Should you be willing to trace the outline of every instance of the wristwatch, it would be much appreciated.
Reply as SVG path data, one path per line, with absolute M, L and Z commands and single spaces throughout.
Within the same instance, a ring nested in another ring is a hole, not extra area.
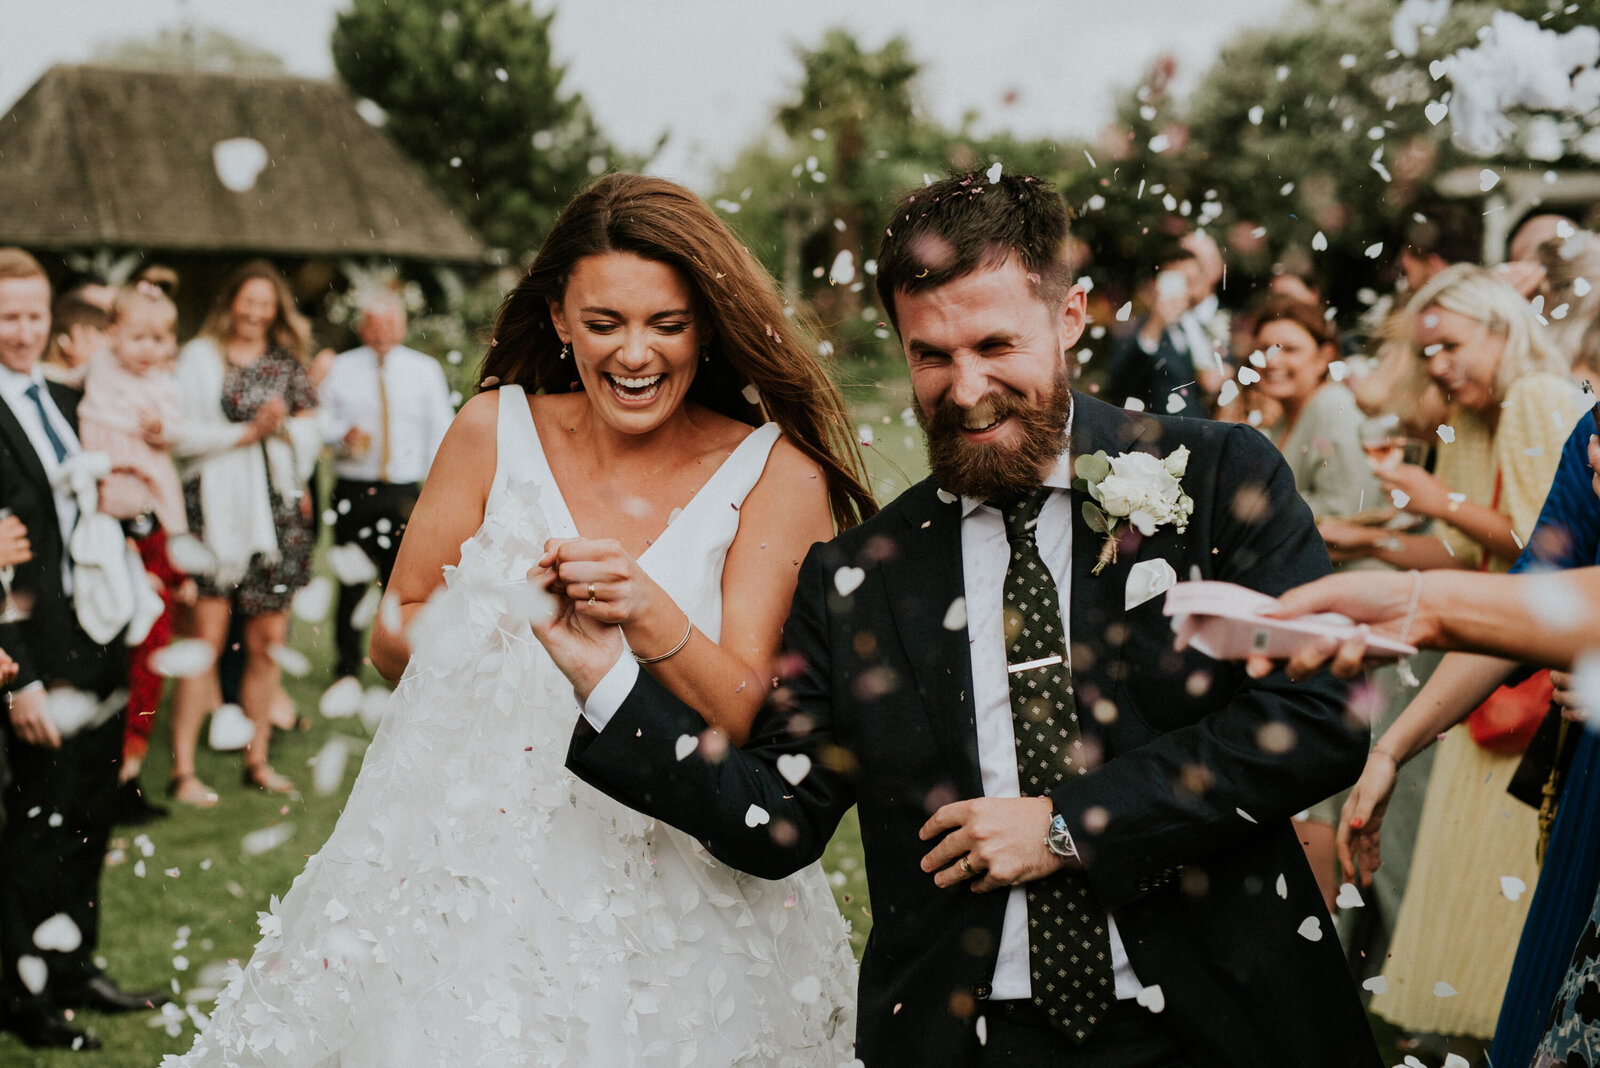
M 1045 839 L 1045 843 L 1050 852 L 1056 856 L 1074 860 L 1080 859 L 1076 846 L 1063 815 L 1056 814 L 1050 824 Z

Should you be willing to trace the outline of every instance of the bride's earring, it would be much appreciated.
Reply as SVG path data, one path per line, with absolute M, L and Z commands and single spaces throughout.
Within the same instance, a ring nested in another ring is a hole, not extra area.
M 701 346 L 700 353 L 702 362 L 709 362 L 709 344 Z
M 564 342 L 559 353 L 559 359 L 566 360 L 570 354 L 570 344 Z

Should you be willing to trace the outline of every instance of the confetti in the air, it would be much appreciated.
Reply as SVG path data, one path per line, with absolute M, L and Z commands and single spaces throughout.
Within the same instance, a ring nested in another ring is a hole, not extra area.
M 865 577 L 865 571 L 860 567 L 846 566 L 838 569 L 835 573 L 833 579 L 834 585 L 838 593 L 842 596 L 848 596 L 860 587 Z
M 806 778 L 811 769 L 812 763 L 810 757 L 802 753 L 784 754 L 777 759 L 777 769 L 782 777 L 792 785 L 797 785 Z
M 745 817 L 747 827 L 754 828 L 768 823 L 771 815 L 759 805 L 751 804 L 747 810 Z
M 32 938 L 33 944 L 41 950 L 69 953 L 79 948 L 82 943 L 82 934 L 77 924 L 67 914 L 58 912 L 48 918 L 34 929 Z

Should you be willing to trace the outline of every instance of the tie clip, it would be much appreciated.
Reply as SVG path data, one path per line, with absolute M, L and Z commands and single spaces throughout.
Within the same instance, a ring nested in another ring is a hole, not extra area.
M 1063 663 L 1063 657 L 1057 653 L 1050 656 L 1013 665 L 1008 665 L 1008 673 L 1016 673 L 1053 665 Z

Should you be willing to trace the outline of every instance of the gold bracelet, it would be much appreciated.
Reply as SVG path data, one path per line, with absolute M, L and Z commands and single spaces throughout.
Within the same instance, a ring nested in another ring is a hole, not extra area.
M 685 647 L 691 636 L 693 629 L 692 621 L 688 621 L 686 613 L 686 629 L 682 638 L 671 649 L 664 653 L 653 657 L 641 657 L 636 653 L 632 654 L 640 665 L 649 665 L 663 661 L 675 655 Z

